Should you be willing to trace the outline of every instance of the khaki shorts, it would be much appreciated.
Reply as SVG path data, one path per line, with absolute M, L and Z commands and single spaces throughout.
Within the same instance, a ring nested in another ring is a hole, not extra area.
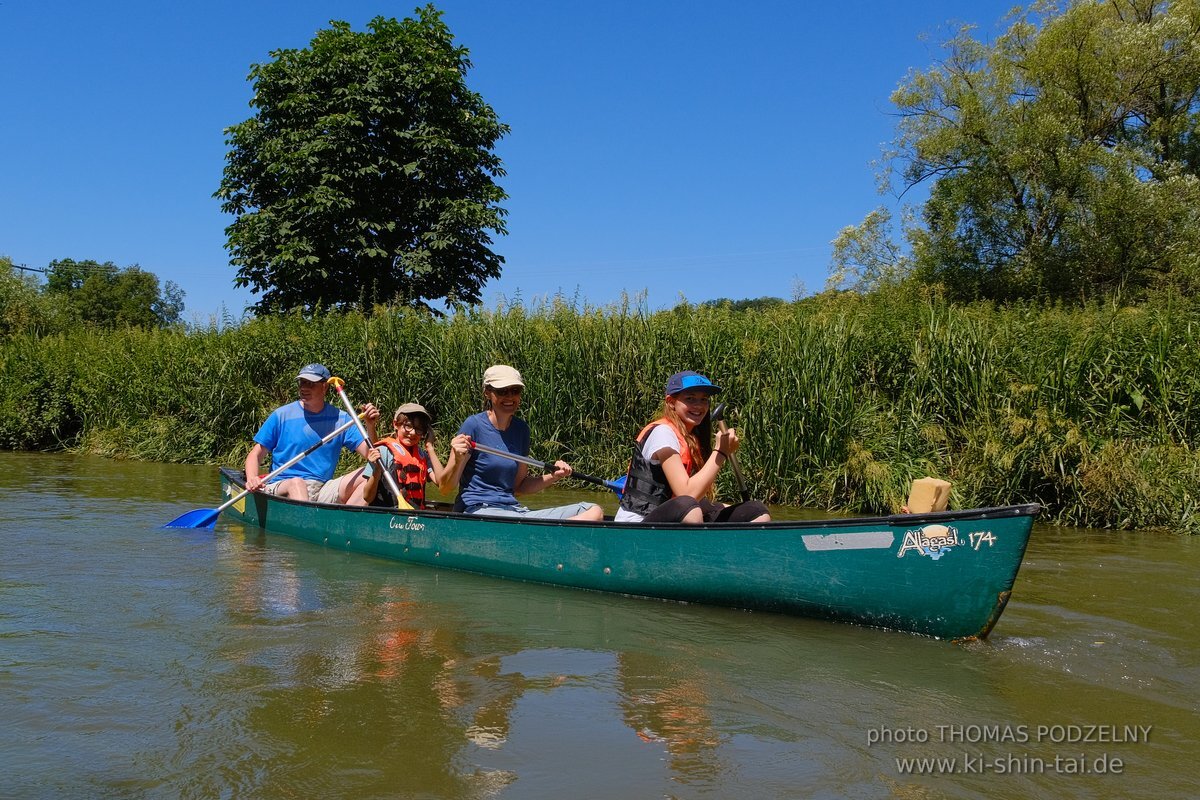
M 308 493 L 308 498 L 310 502 L 316 502 L 323 486 L 326 482 L 310 479 L 303 479 L 305 483 Z M 262 489 L 266 494 L 275 495 L 278 490 L 286 481 L 292 479 L 284 479 L 264 485 Z
M 360 471 L 355 471 L 338 477 L 324 483 L 315 499 L 318 502 L 328 504 L 341 504 L 342 502 L 340 495 L 344 483 L 356 477 Z

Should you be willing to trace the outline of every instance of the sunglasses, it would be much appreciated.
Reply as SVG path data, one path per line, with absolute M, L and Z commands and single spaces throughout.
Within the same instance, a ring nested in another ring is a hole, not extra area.
M 510 386 L 508 387 L 500 388 L 488 387 L 488 390 L 499 397 L 520 396 L 523 391 L 523 387 L 519 386 Z

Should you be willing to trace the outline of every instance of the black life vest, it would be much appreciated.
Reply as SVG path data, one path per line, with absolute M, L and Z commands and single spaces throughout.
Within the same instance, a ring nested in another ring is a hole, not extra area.
M 669 420 L 662 418 L 648 424 L 639 435 L 635 443 L 620 506 L 627 511 L 645 516 L 674 496 L 661 464 L 652 464 L 642 453 L 647 438 L 656 426 L 665 424 L 674 432 L 679 444 L 679 453 L 689 477 L 694 472 L 690 450 L 677 428 Z

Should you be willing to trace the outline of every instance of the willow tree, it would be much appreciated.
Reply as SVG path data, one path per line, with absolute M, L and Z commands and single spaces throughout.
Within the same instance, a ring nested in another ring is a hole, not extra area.
M 402 21 L 377 16 L 362 33 L 337 20 L 316 35 L 306 49 L 273 50 L 271 62 L 251 66 L 254 116 L 227 129 L 227 163 L 217 196 L 236 218 L 226 231 L 231 263 L 238 268 L 235 284 L 260 293 L 257 312 L 392 303 L 428 308 L 427 300 L 476 303 L 487 280 L 499 276 L 503 258 L 491 250 L 492 234 L 505 234 L 502 190 L 494 180 L 505 173 L 493 147 L 508 130 L 481 96 L 467 88 L 468 49 L 456 45 L 439 12 L 430 4 Z
M 1200 0 L 1113 0 L 1109 2 L 1040 3 L 1017 15 L 1008 30 L 993 43 L 979 42 L 967 27 L 946 44 L 946 58 L 931 68 L 910 73 L 891 97 L 899 111 L 898 136 L 890 156 L 892 186 L 904 191 L 925 183 L 930 191 L 916 223 L 906 230 L 912 248 L 903 265 L 919 281 L 942 284 L 955 298 L 1085 298 L 1119 292 L 1131 295 L 1165 284 L 1194 290 L 1200 266 Z M 878 214 L 844 233 L 845 257 L 855 256 L 876 271 L 895 260 L 895 249 L 879 246 L 878 228 L 888 220 Z M 850 245 L 876 243 L 867 255 Z M 856 266 L 842 262 L 843 277 Z

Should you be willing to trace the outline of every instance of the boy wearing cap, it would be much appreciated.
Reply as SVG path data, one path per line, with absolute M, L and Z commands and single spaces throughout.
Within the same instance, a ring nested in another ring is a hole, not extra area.
M 300 454 L 351 419 L 347 413 L 325 403 L 325 394 L 331 374 L 325 366 L 316 363 L 305 366 L 297 375 L 299 400 L 276 409 L 272 412 L 254 437 L 254 443 L 245 461 L 246 489 L 299 500 L 316 501 L 321 488 L 333 475 L 342 448 L 353 450 L 365 459 L 368 448 L 356 426 L 352 426 L 280 474 L 269 484 L 264 485 L 258 471 L 265 455 L 270 454 L 273 463 L 281 464 Z M 363 409 L 363 420 L 369 431 L 373 428 L 380 413 L 368 403 Z
M 397 409 L 393 417 L 394 436 L 385 438 L 375 443 L 375 447 L 368 456 L 368 464 L 362 471 L 362 481 L 356 488 L 347 502 L 351 505 L 374 505 L 395 507 L 396 503 L 386 483 L 379 480 L 384 470 L 394 470 L 395 481 L 410 505 L 419 509 L 426 508 L 425 487 L 428 479 L 440 484 L 448 471 L 456 468 L 458 453 L 452 448 L 447 464 L 443 466 L 434 448 L 431 417 L 424 407 L 416 403 L 406 403 Z
M 712 396 L 722 390 L 702 374 L 688 370 L 673 374 L 666 383 L 662 415 L 644 427 L 637 438 L 619 508 L 613 520 L 619 522 L 680 522 L 694 524 L 705 522 L 764 522 L 770 519 L 766 506 L 757 500 L 729 506 L 710 499 L 720 468 L 741 444 L 733 429 L 718 431 L 715 448 L 710 447 L 712 436 L 709 409 Z

